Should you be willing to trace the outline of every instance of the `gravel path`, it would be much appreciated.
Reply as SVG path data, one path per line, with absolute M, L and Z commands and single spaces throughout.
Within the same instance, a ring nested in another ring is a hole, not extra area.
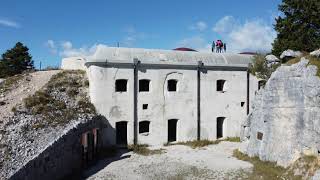
M 137 155 L 131 152 L 123 154 L 118 158 L 113 158 L 102 160 L 94 167 L 84 173 L 86 177 L 91 180 L 96 179 L 126 179 L 135 180 L 154 179 L 158 180 L 167 179 L 239 179 L 244 171 L 250 171 L 253 166 L 249 163 L 238 160 L 232 156 L 233 150 L 239 148 L 243 144 L 228 142 L 222 142 L 219 144 L 197 149 L 193 149 L 186 146 L 178 145 L 163 147 L 165 149 L 165 153 L 156 155 L 146 156 Z
M 3 94 L 0 94 L 0 102 L 5 102 L 5 104 L 1 106 L 0 107 L 0 126 L 2 125 L 1 121 L 3 121 L 12 115 L 12 113 L 11 109 L 19 103 L 21 103 L 23 99 L 30 95 L 35 93 L 38 90 L 44 86 L 50 79 L 52 75 L 56 74 L 61 71 L 59 70 L 55 70 L 51 71 L 40 71 L 24 75 L 24 76 L 13 88 L 13 89 Z

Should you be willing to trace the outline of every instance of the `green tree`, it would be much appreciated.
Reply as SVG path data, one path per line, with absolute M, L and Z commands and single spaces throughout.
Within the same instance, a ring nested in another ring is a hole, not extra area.
M 320 0 L 283 0 L 279 6 L 279 10 L 284 14 L 276 18 L 275 30 L 278 32 L 277 37 L 273 43 L 272 54 L 279 56 L 284 50 L 288 49 L 304 51 L 308 51 L 309 52 L 314 50 L 320 48 Z
M 26 70 L 30 69 L 34 69 L 34 67 L 32 57 L 29 53 L 29 49 L 20 42 L 18 42 L 13 48 L 8 50 L 3 54 L 2 55 L 2 59 L 0 62 L 0 77 L 5 77 L 10 76 L 21 73 Z

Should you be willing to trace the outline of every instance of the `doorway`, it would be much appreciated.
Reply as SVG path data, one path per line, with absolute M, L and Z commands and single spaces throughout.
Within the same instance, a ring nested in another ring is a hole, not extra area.
M 223 129 L 224 129 L 224 125 L 225 117 L 218 117 L 217 120 L 217 124 L 216 128 L 217 127 L 216 131 L 217 133 L 217 137 L 216 135 L 217 139 L 222 138 L 223 138 L 224 134 Z
M 122 121 L 120 122 L 116 122 L 116 144 L 119 145 L 127 145 L 127 123 L 126 121 Z
M 179 120 L 175 119 L 172 119 L 168 120 L 168 142 L 172 142 L 177 141 L 177 121 Z

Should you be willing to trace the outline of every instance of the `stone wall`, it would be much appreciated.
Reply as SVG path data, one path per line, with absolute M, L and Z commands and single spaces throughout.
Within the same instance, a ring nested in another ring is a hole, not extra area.
M 247 120 L 243 125 L 242 134 L 242 138 L 248 146 L 243 151 L 251 156 L 257 156 L 263 160 L 278 162 L 277 164 L 286 167 L 299 158 L 303 154 L 312 154 L 317 155 L 320 149 L 320 78 L 316 76 L 317 70 L 317 66 L 308 65 L 308 60 L 303 58 L 299 63 L 289 66 L 283 65 L 276 70 L 268 81 L 264 89 L 258 91 L 253 105 L 253 109 Z
M 60 179 L 65 177 L 76 172 L 80 171 L 84 165 L 83 156 L 83 150 L 81 142 L 81 138 L 83 134 L 95 128 L 101 129 L 104 127 L 102 118 L 97 117 L 84 123 L 79 123 L 69 130 L 54 142 L 50 145 L 42 152 L 37 156 L 26 164 L 8 179 L 17 180 L 40 180 L 44 179 L 48 180 L 53 179 Z M 102 147 L 101 141 L 97 147 Z

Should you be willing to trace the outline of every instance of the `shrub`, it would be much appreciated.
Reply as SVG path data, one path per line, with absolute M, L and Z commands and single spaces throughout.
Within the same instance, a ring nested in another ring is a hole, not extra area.
M 279 64 L 275 64 L 270 67 L 268 67 L 266 62 L 265 59 L 264 55 L 259 54 L 254 56 L 253 65 L 252 63 L 249 67 L 249 72 L 254 75 L 261 79 L 265 80 L 267 81 L 270 77 L 273 72 L 281 65 Z

